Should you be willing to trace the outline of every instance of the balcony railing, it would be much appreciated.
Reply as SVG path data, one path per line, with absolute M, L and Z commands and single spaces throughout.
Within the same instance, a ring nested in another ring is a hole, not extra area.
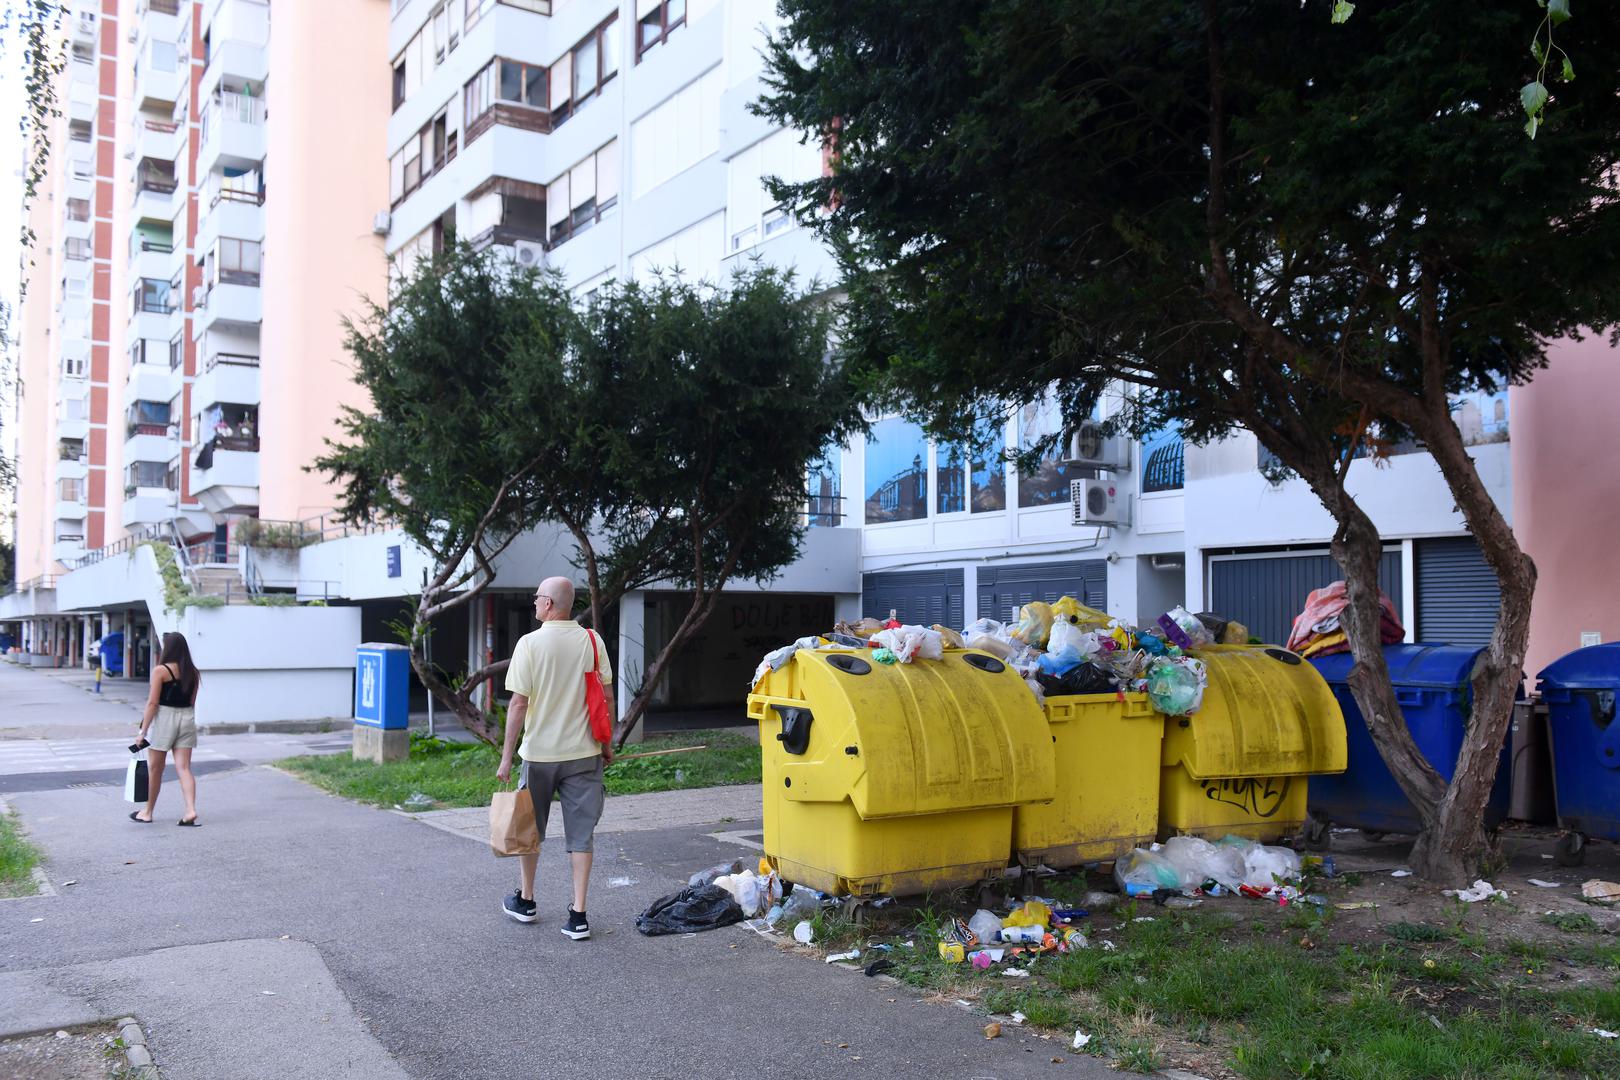
M 224 284 L 231 284 L 255 287 L 260 286 L 260 275 L 258 271 L 230 270 L 221 269 L 219 273 L 219 283 Z
M 258 452 L 260 447 L 258 436 L 216 436 L 212 439 L 215 449 L 254 453 Z
M 137 180 L 136 190 L 137 195 L 148 192 L 163 195 L 170 195 L 176 190 L 177 182 L 173 179 L 166 179 L 154 177 L 146 177 Z
M 146 9 L 152 12 L 174 16 L 179 14 L 179 0 L 146 0 Z
M 179 130 L 178 123 L 161 121 L 150 119 L 145 119 L 140 123 L 144 129 L 162 134 L 172 134 Z
M 170 314 L 176 309 L 171 298 L 145 297 L 137 294 L 134 300 L 134 309 L 136 313 L 144 312 L 160 314 Z
M 155 423 L 131 423 L 126 425 L 127 438 L 142 435 L 168 436 L 168 425 Z
M 208 357 L 205 366 L 205 372 L 214 370 L 217 365 L 250 367 L 257 368 L 260 363 L 260 357 L 226 353 L 215 353 Z

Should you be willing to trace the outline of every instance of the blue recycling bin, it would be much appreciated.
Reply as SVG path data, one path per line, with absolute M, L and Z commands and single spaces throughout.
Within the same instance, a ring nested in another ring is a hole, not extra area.
M 408 689 L 410 660 L 408 648 L 404 645 L 387 643 L 363 643 L 357 648 L 354 718 L 356 724 L 389 730 L 407 728 L 409 711 Z
M 1337 697 L 1345 720 L 1347 736 L 1347 766 L 1344 774 L 1312 776 L 1308 791 L 1308 809 L 1317 838 L 1324 837 L 1328 823 L 1375 832 L 1416 833 L 1422 821 L 1381 757 L 1347 682 L 1355 658 L 1344 652 L 1311 660 Z M 1383 646 L 1398 703 L 1419 750 L 1447 782 L 1453 774 L 1471 711 L 1471 675 L 1482 648 L 1420 643 Z M 1497 774 L 1485 811 L 1485 826 L 1493 829 L 1507 816 L 1511 784 L 1509 740 L 1505 738 Z
M 1616 724 L 1616 698 L 1620 691 L 1620 644 L 1605 644 L 1579 649 L 1559 659 L 1539 673 L 1538 687 L 1548 712 L 1548 726 L 1558 823 L 1568 831 L 1559 841 L 1557 857 L 1563 865 L 1577 865 L 1584 860 L 1585 841 L 1590 837 L 1620 841 L 1620 724 Z
M 100 661 L 103 672 L 110 675 L 122 675 L 123 669 L 124 634 L 120 631 L 113 631 L 100 638 Z

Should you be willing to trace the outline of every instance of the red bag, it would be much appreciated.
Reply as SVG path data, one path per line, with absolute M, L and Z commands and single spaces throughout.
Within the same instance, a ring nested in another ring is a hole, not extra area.
M 610 743 L 613 733 L 613 724 L 604 688 L 598 671 L 599 661 L 595 633 L 588 630 L 587 634 L 592 646 L 593 660 L 591 669 L 585 674 L 586 706 L 593 738 L 600 743 Z

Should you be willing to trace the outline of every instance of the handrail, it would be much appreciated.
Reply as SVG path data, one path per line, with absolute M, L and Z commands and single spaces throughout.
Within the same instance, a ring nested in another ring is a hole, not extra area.
M 177 554 L 177 561 L 184 579 L 189 586 L 195 591 L 196 583 L 189 552 L 175 520 L 171 518 L 166 522 L 169 539 Z
M 253 367 L 257 368 L 260 364 L 260 357 L 221 352 L 209 355 L 204 371 L 211 371 L 219 365 Z

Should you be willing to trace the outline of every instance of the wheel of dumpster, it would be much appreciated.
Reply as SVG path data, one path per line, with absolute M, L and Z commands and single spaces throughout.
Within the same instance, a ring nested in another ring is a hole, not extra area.
M 1331 822 L 1313 817 L 1308 817 L 1301 832 L 1301 838 L 1306 849 L 1313 851 L 1327 851 L 1331 849 Z
M 1558 865 L 1570 867 L 1582 865 L 1585 861 L 1586 841 L 1585 835 L 1577 831 L 1569 831 L 1559 838 L 1555 850 L 1555 857 Z

